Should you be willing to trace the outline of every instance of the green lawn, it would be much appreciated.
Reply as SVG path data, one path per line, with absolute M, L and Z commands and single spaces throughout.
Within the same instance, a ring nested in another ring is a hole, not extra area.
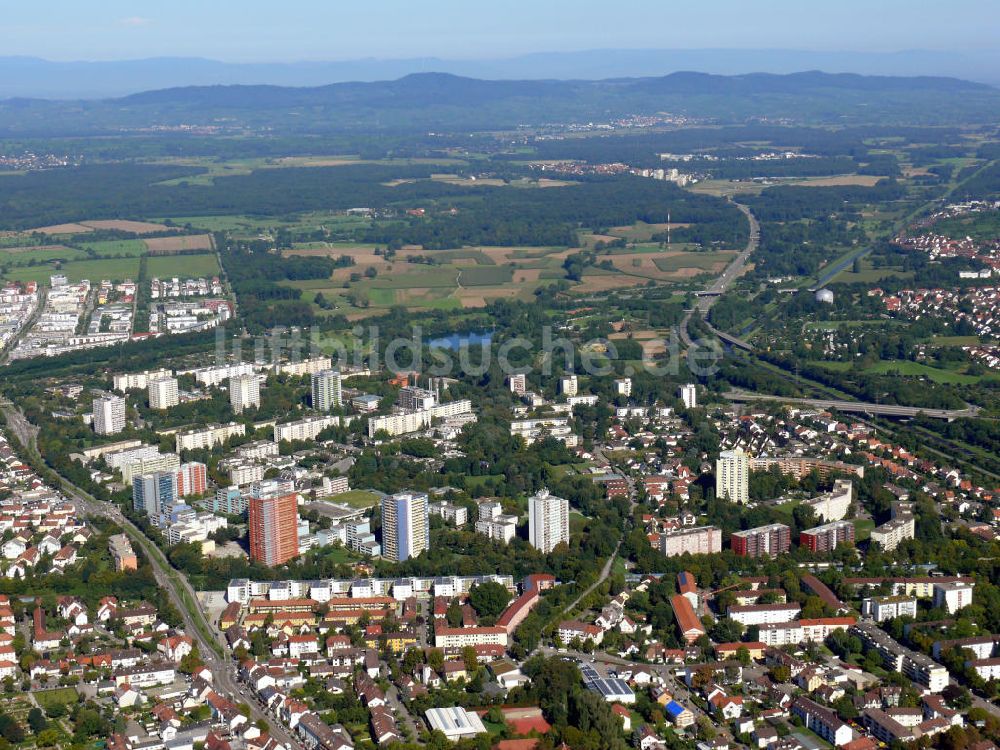
M 43 709 L 47 709 L 56 704 L 74 704 L 78 702 L 79 698 L 76 688 L 68 687 L 54 689 L 39 691 L 34 693 L 34 698 Z
M 793 500 L 793 501 L 773 506 L 774 511 L 790 519 L 792 518 L 794 509 L 800 505 L 801 505 L 801 500 Z
M 88 278 L 94 285 L 104 279 L 119 281 L 126 279 L 137 280 L 139 267 L 139 258 L 129 258 L 102 260 L 80 260 L 67 263 L 57 270 L 53 265 L 14 268 L 3 275 L 5 279 L 17 281 L 35 281 L 41 284 L 48 284 L 50 275 L 57 272 L 65 274 L 70 282 L 76 282 Z
M 853 271 L 843 271 L 829 281 L 831 282 L 835 281 L 838 283 L 875 283 L 885 279 L 910 279 L 914 275 L 912 271 L 905 271 L 889 268 L 881 269 L 867 269 L 855 274 Z
M 407 289 L 437 287 L 456 287 L 455 280 L 459 270 L 453 268 L 443 267 L 428 267 L 427 271 L 419 272 L 415 271 L 401 274 L 382 272 L 371 282 L 374 286 L 387 289 Z M 492 271 L 496 269 L 486 268 L 482 269 L 474 268 L 466 271 L 477 270 Z
M 390 307 L 396 304 L 396 290 L 383 288 L 370 288 L 367 293 L 368 298 L 371 304 L 380 307 Z
M 493 286 L 511 283 L 513 276 L 513 269 L 507 266 L 501 267 L 482 267 L 462 268 L 459 281 L 463 287 L 476 286 Z
M 675 256 L 654 259 L 654 264 L 663 273 L 675 272 L 683 268 L 694 268 L 704 270 L 712 270 L 718 262 L 730 262 L 737 253 L 730 251 L 718 251 L 716 252 L 693 252 Z
M 978 376 L 967 375 L 953 371 L 936 368 L 921 363 L 904 360 L 902 361 L 882 361 L 865 371 L 871 373 L 884 374 L 890 372 L 898 372 L 903 375 L 926 377 L 934 382 L 952 384 L 971 384 L 979 382 L 982 378 Z
M 220 272 L 216 255 L 211 253 L 206 254 L 150 256 L 147 262 L 147 276 L 157 278 L 195 278 L 217 276 Z
M 197 229 L 203 229 L 207 232 L 229 232 L 239 229 L 249 229 L 266 224 L 270 225 L 276 223 L 273 221 L 263 222 L 259 219 L 254 219 L 248 216 L 237 216 L 178 216 L 162 219 L 156 221 L 169 221 L 181 227 L 189 225 Z
M 551 465 L 550 463 L 549 467 L 553 476 L 557 478 L 563 478 L 569 475 L 577 474 L 576 468 L 572 465 L 568 464 L 558 465 Z
M 578 533 L 582 532 L 588 521 L 586 517 L 577 511 L 571 511 L 569 514 L 569 524 L 571 533 Z
M 364 490 L 350 490 L 350 491 L 324 499 L 335 503 L 348 505 L 353 508 L 367 508 L 372 507 L 377 504 L 379 500 L 379 496 L 374 493 Z
M 358 561 L 362 556 L 345 547 L 341 546 L 329 546 L 321 549 L 319 555 L 326 562 L 334 564 L 348 564 Z
M 935 335 L 923 340 L 927 343 L 937 346 L 977 346 L 980 342 L 979 337 L 974 335 L 962 336 L 947 336 Z
M 896 319 L 884 320 L 880 319 L 878 320 L 852 320 L 822 321 L 808 322 L 805 326 L 807 330 L 825 330 L 823 331 L 838 330 L 841 326 L 851 328 L 855 327 L 884 326 L 895 327 L 903 325 L 909 325 L 907 321 Z
M 79 249 L 64 247 L 51 247 L 53 248 L 39 249 L 13 253 L 0 250 L 0 265 L 26 266 L 30 263 L 47 263 L 55 260 L 68 261 L 87 258 L 87 254 Z
M 855 536 L 857 541 L 861 541 L 870 538 L 871 531 L 875 528 L 875 522 L 870 519 L 855 519 L 853 522 L 855 529 Z
M 474 260 L 478 266 L 492 266 L 496 265 L 496 261 L 480 251 L 466 248 L 468 249 L 440 251 L 434 252 L 433 257 L 436 259 L 446 263 L 451 263 L 457 260 Z
M 118 240 L 83 242 L 79 243 L 81 247 L 97 255 L 104 256 L 116 256 L 120 255 L 135 256 L 140 256 L 146 254 L 147 250 L 147 246 L 142 240 L 134 239 L 128 240 Z
M 991 375 L 978 376 L 968 375 L 952 370 L 941 369 L 924 364 L 907 360 L 892 360 L 879 362 L 863 371 L 868 374 L 877 374 L 898 373 L 903 376 L 918 377 L 925 377 L 933 382 L 947 384 L 972 384 L 980 382 L 983 378 L 987 378 Z M 838 361 L 822 361 L 816 363 L 825 369 L 837 372 L 845 372 L 853 368 L 854 362 Z

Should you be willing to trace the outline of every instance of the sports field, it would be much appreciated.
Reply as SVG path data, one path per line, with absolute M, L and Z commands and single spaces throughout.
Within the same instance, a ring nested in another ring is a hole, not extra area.
M 91 260 L 76 260 L 63 264 L 58 268 L 51 264 L 29 267 L 14 267 L 4 273 L 3 278 L 7 280 L 20 281 L 34 281 L 40 284 L 48 284 L 49 278 L 53 273 L 63 273 L 71 283 L 86 279 L 95 284 L 104 279 L 115 281 L 122 281 L 126 279 L 137 280 L 140 260 L 137 256 L 131 258 Z
M 210 277 L 219 275 L 220 270 L 216 256 L 212 254 L 198 254 L 194 255 L 180 255 L 150 256 L 147 260 L 147 275 L 152 278 L 170 278 L 174 277 L 185 278 Z

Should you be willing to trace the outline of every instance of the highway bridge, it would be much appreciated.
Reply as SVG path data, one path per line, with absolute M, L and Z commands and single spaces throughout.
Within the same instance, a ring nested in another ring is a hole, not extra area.
M 718 330 L 706 323 L 714 334 L 722 341 L 730 346 L 742 349 L 746 351 L 753 351 L 753 347 L 749 342 L 732 335 Z
M 723 394 L 726 399 L 737 402 L 776 401 L 791 405 L 799 405 L 832 410 L 895 417 L 914 417 L 921 414 L 930 417 L 949 420 L 977 416 L 979 407 L 969 406 L 964 409 L 936 409 L 864 402 L 820 399 L 794 398 L 738 391 L 731 391 Z
M 680 337 L 686 348 L 693 345 L 688 329 L 695 309 L 704 320 L 714 303 L 743 272 L 752 254 L 758 246 L 760 233 L 759 224 L 756 218 L 745 205 L 733 203 L 746 216 L 750 226 L 750 230 L 747 245 L 730 263 L 708 289 L 698 291 L 694 294 L 698 299 L 693 309 L 687 312 L 680 324 Z M 750 346 L 745 342 L 736 339 L 727 343 L 749 350 Z M 725 342 L 727 338 L 719 332 L 711 330 Z

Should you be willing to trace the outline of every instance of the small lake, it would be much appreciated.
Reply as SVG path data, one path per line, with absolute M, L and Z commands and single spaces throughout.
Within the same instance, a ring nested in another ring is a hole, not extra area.
M 474 347 L 490 346 L 493 333 L 489 331 L 454 333 L 449 335 L 432 339 L 428 343 L 428 347 L 452 350 L 456 351 L 467 346 Z

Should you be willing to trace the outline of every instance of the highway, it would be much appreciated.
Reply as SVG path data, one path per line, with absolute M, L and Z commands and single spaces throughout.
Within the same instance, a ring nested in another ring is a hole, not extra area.
M 730 263 L 710 287 L 706 288 L 698 298 L 692 310 L 687 312 L 680 325 L 680 337 L 685 346 L 690 348 L 693 344 L 689 332 L 689 325 L 695 311 L 699 312 L 703 320 L 715 302 L 743 272 L 750 257 L 759 244 L 760 232 L 759 223 L 748 207 L 742 204 L 733 203 L 746 216 L 750 226 L 750 232 L 747 244 L 743 251 L 734 259 Z M 743 348 L 750 347 L 744 342 L 740 342 Z M 715 334 L 723 338 L 721 334 L 713 328 Z
M 245 703 L 250 707 L 251 721 L 265 720 L 270 728 L 270 735 L 290 748 L 301 747 L 290 730 L 281 723 L 266 715 L 249 689 L 236 678 L 237 665 L 229 656 L 223 636 L 206 617 L 198 602 L 197 595 L 184 575 L 172 568 L 162 552 L 139 528 L 123 515 L 117 506 L 99 501 L 64 478 L 60 478 L 62 491 L 74 502 L 85 515 L 110 519 L 122 528 L 134 545 L 140 548 L 151 565 L 157 582 L 167 593 L 183 620 L 185 632 L 196 641 L 202 661 L 212 672 L 214 690 L 237 703 Z M 29 422 L 20 411 L 7 402 L 3 406 L 9 429 L 36 461 L 43 463 L 36 444 L 37 428 Z
M 975 417 L 979 411 L 978 407 L 970 406 L 965 409 L 936 409 L 864 402 L 821 399 L 797 398 L 769 395 L 740 391 L 730 391 L 722 394 L 726 399 L 737 402 L 776 401 L 784 403 L 802 405 L 845 412 L 855 412 L 897 417 L 914 417 L 921 414 L 930 417 L 950 420 L 966 417 Z

